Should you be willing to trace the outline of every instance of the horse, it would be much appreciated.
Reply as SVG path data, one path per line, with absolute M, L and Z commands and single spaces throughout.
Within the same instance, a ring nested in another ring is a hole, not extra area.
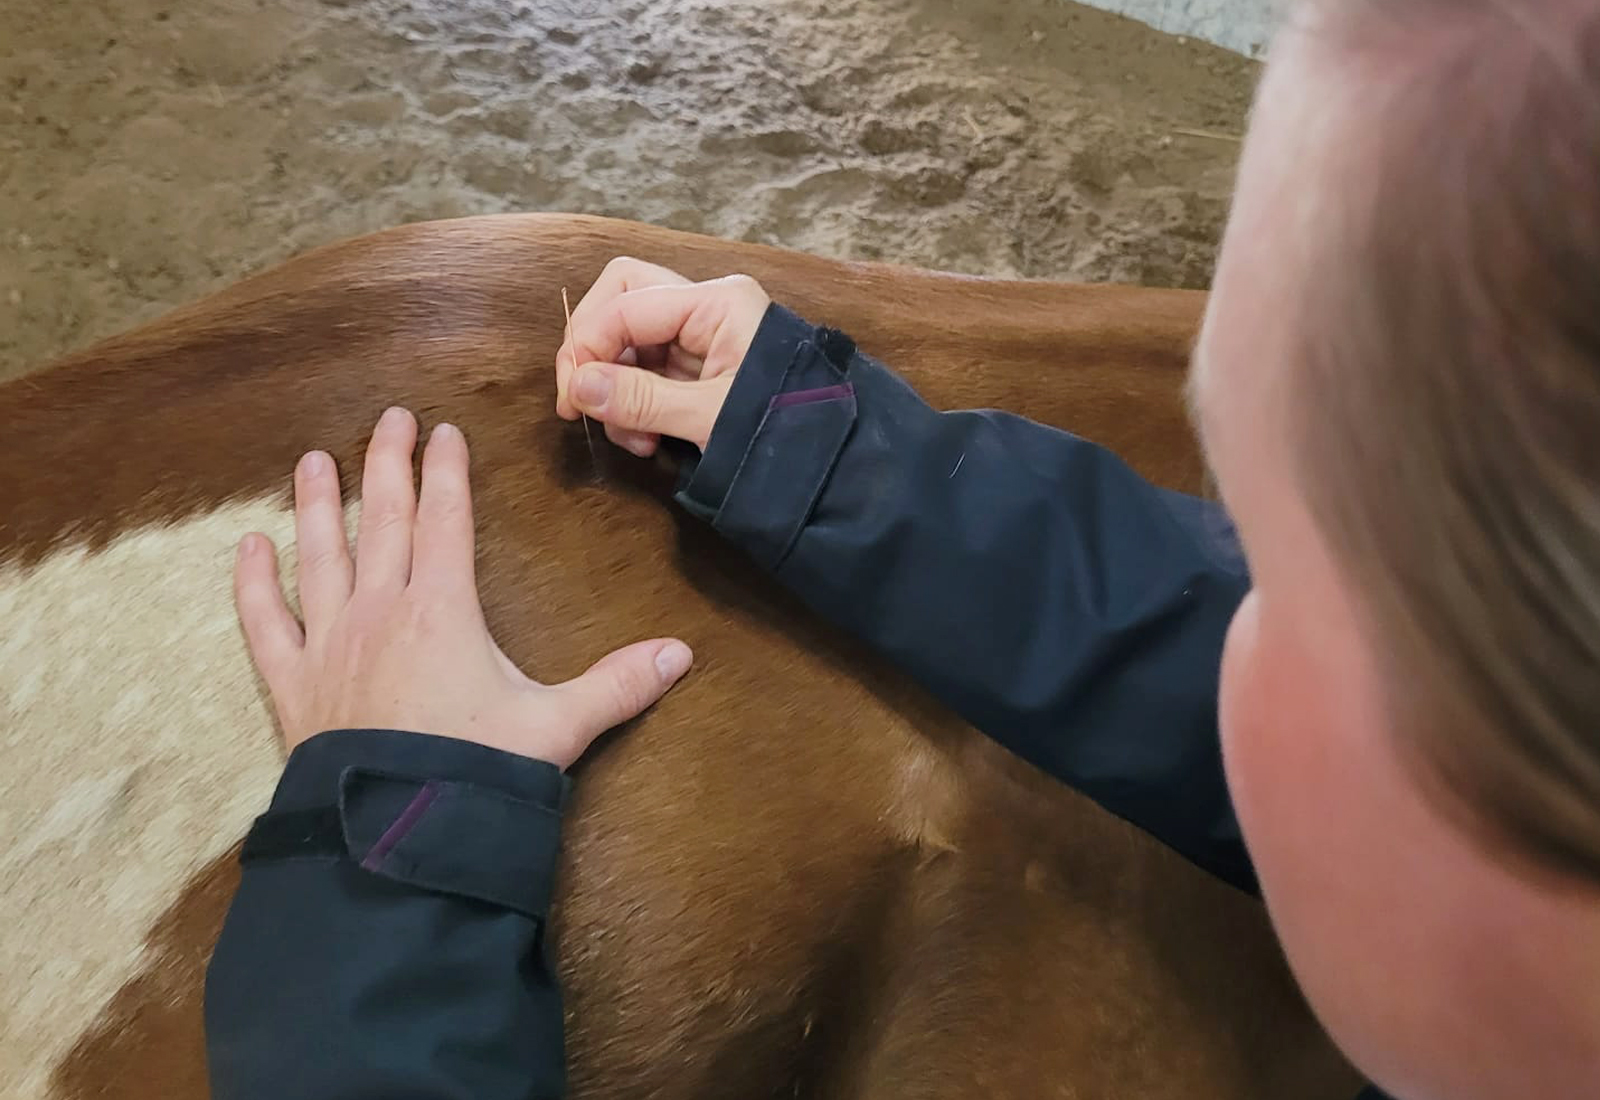
M 509 657 L 540 679 L 565 679 L 614 646 L 656 633 L 683 636 L 698 653 L 694 672 L 653 710 L 604 739 L 577 767 L 551 924 L 567 1010 L 570 1092 L 574 1099 L 1096 1097 L 1346 1100 L 1359 1086 L 1296 992 L 1259 903 L 1200 872 L 1149 837 L 1000 749 L 854 640 L 816 618 L 710 529 L 670 507 L 671 460 L 637 460 L 555 417 L 553 357 L 563 335 L 561 288 L 585 289 L 611 257 L 629 252 L 701 278 L 745 271 L 809 319 L 842 328 L 940 407 L 1001 406 L 1110 445 L 1152 481 L 1197 492 L 1204 475 L 1181 395 L 1188 351 L 1205 302 L 1200 292 L 983 279 L 832 259 L 581 215 L 505 215 L 406 226 L 323 248 L 0 387 L 0 722 L 7 768 L 0 805 L 0 1003 L 0 1092 L 24 1099 L 206 1098 L 201 993 L 203 969 L 237 880 L 237 845 L 282 768 L 271 713 L 235 622 L 228 580 L 234 544 L 249 529 L 272 534 L 293 576 L 290 468 L 305 449 L 329 450 L 353 501 L 366 433 L 389 404 L 462 427 L 473 449 L 480 585 L 488 623 Z

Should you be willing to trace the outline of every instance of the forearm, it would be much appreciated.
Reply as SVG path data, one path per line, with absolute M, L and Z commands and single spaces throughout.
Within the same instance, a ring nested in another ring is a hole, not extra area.
M 1223 782 L 1215 721 L 1217 676 L 1223 635 L 1249 583 L 1225 516 L 1215 506 L 1153 487 L 1107 451 L 1074 436 L 998 412 L 936 413 L 896 376 L 849 345 L 775 309 L 763 324 L 701 462 L 679 498 L 754 555 L 817 610 L 867 639 L 985 733 L 1162 839 L 1207 869 L 1248 890 L 1254 885 Z
M 553 766 L 461 741 L 390 731 L 335 731 L 312 739 L 295 751 L 269 812 L 258 821 L 244 847 L 242 881 L 208 971 L 206 997 L 207 1048 L 213 1093 L 219 1100 L 358 1098 L 552 1098 L 563 1094 L 562 1007 L 542 935 L 557 847 L 558 819 L 565 781 Z

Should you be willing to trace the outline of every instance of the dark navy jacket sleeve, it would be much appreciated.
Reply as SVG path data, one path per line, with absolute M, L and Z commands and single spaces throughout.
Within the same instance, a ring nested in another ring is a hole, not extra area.
M 566 780 L 555 766 L 454 739 L 383 730 L 340 730 L 315 736 L 294 751 L 269 809 L 254 825 L 241 852 L 242 880 L 207 972 L 205 1011 L 209 1071 L 215 1100 L 530 1100 L 563 1095 L 562 1005 L 543 942 Z
M 1227 881 L 1250 892 L 1256 885 L 1224 782 L 1216 720 L 1220 655 L 1227 625 L 1250 584 L 1230 521 L 1217 505 L 1154 487 L 1108 451 L 1073 435 L 997 411 L 936 412 L 893 372 L 861 353 L 839 332 L 812 326 L 776 304 L 768 309 L 703 455 L 686 470 L 676 499 L 745 549 L 819 612 L 869 641 L 982 731 Z

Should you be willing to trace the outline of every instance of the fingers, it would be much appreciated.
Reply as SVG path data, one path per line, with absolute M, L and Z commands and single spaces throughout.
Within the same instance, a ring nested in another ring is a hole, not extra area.
M 280 585 L 276 555 L 270 540 L 259 534 L 249 534 L 240 542 L 236 564 L 234 591 L 237 610 L 252 658 L 260 675 L 274 695 L 279 694 L 286 682 L 286 674 L 302 651 L 304 636 L 300 626 L 289 609 Z
M 398 407 L 387 410 L 378 422 L 367 450 L 362 487 L 362 501 L 356 548 L 356 588 L 365 591 L 403 588 L 410 576 L 412 561 L 412 540 L 417 504 L 412 472 L 412 457 L 417 437 L 417 423 L 411 413 Z
M 595 282 L 583 296 L 575 313 L 575 321 L 578 314 L 584 312 L 586 302 L 590 311 L 620 294 L 639 289 L 656 286 L 689 285 L 692 281 L 679 273 L 663 266 L 627 256 L 620 256 L 609 261 Z
M 768 301 L 759 284 L 745 276 L 732 276 L 700 283 L 651 287 L 628 291 L 598 305 L 581 320 L 574 316 L 574 331 L 583 352 L 582 361 L 616 362 L 625 348 L 677 343 L 684 351 L 705 361 L 713 350 L 732 355 L 732 362 L 737 365 L 754 334 Z M 733 347 L 742 337 L 742 346 Z
M 566 398 L 573 368 L 595 358 L 577 338 L 589 315 L 620 294 L 647 287 L 685 285 L 691 281 L 666 267 L 624 256 L 615 258 L 606 265 L 598 279 L 582 297 L 572 315 L 572 331 L 564 333 L 563 343 L 557 354 L 557 413 L 570 421 L 579 415 Z
M 569 698 L 574 729 L 578 731 L 578 743 L 573 746 L 571 756 L 574 760 L 601 733 L 638 715 L 664 695 L 687 671 L 694 658 L 685 643 L 674 639 L 654 639 L 622 648 L 603 658 L 582 675 L 554 689 Z M 564 766 L 572 761 L 557 761 Z
M 450 594 L 456 598 L 476 598 L 474 564 L 475 538 L 469 476 L 469 453 L 465 439 L 458 429 L 448 423 L 438 425 L 432 432 L 424 452 L 420 498 L 417 506 L 414 555 L 410 582 L 413 589 L 425 588 Z
M 296 469 L 295 484 L 296 537 L 298 549 L 298 581 L 302 611 L 309 632 L 330 620 L 348 601 L 352 591 L 354 574 L 345 528 L 337 473 L 331 457 L 324 452 L 314 451 L 303 456 Z
M 610 424 L 604 424 L 605 435 L 612 442 L 640 458 L 647 458 L 655 454 L 659 448 L 660 434 L 633 430 Z
M 582 412 L 608 425 L 631 433 L 664 434 L 689 441 L 704 448 L 733 381 L 732 373 L 703 381 L 680 381 L 647 371 L 609 363 L 586 363 L 576 374 L 572 392 L 573 401 Z

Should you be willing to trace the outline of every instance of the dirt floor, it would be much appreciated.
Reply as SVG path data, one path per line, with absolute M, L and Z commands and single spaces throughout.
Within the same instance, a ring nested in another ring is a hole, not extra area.
M 0 0 L 0 378 L 19 372 L 317 244 L 411 220 L 513 210 L 583 210 L 852 258 L 879 258 L 975 273 L 1201 286 L 1209 279 L 1256 63 L 1058 0 L 59 0 Z

